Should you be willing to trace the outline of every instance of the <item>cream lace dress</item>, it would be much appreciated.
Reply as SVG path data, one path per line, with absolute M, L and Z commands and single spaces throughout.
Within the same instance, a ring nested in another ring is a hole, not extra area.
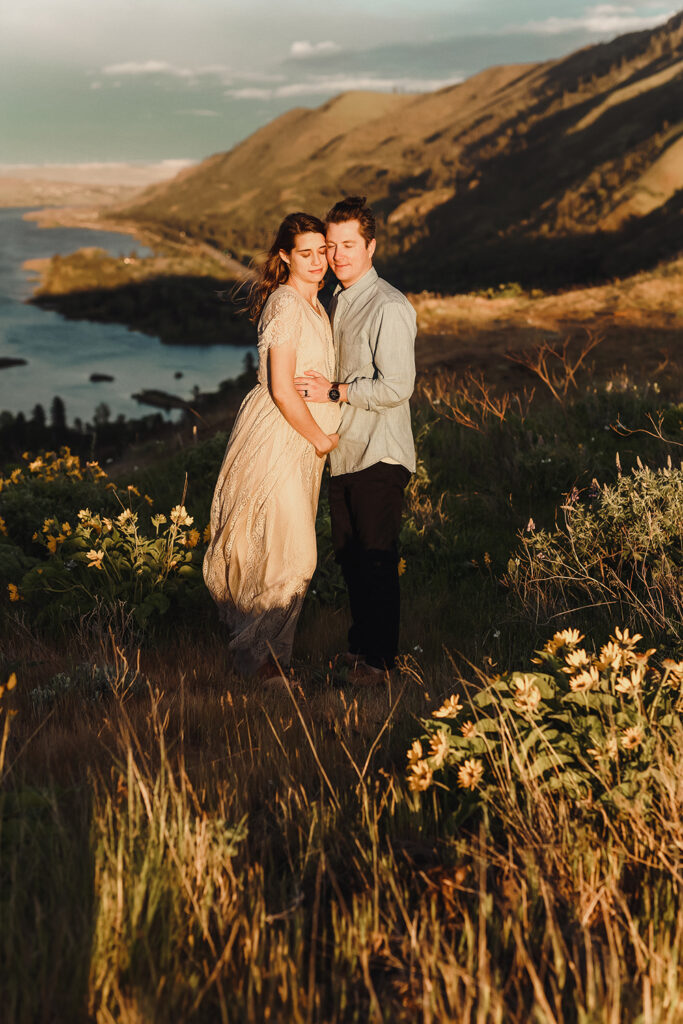
M 296 343 L 296 376 L 315 368 L 329 380 L 334 379 L 335 359 L 329 319 L 316 299 L 317 312 L 292 286 L 282 285 L 268 297 L 258 325 L 258 383 L 244 399 L 231 433 L 211 504 L 211 540 L 203 562 L 204 579 L 232 636 L 230 645 L 239 672 L 253 672 L 269 657 L 269 645 L 284 665 L 289 664 L 297 620 L 317 559 L 315 523 L 324 460 L 316 455 L 313 446 L 288 424 L 271 397 L 268 385 L 268 350 L 293 338 Z M 310 404 L 311 413 L 326 434 L 337 430 L 340 418 L 339 407 L 332 403 Z

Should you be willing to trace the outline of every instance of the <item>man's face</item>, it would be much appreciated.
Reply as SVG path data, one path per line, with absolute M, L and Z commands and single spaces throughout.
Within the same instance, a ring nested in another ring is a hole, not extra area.
M 360 225 L 358 219 L 336 224 L 332 223 L 327 226 L 326 239 L 328 260 L 337 278 L 344 288 L 348 288 L 365 275 L 371 267 L 376 244 L 374 239 L 367 245 L 360 231 Z

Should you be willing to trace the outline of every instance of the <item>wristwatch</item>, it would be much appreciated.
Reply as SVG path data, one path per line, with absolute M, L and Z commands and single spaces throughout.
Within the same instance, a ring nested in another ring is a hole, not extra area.
M 332 402 L 339 402 L 340 398 L 340 392 L 339 387 L 337 383 L 333 383 L 328 392 L 328 399 Z

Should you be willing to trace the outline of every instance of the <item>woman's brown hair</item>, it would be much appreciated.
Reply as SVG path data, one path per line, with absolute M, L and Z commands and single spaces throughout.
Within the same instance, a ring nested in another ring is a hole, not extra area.
M 260 268 L 256 279 L 249 289 L 246 305 L 250 321 L 257 321 L 269 295 L 288 280 L 289 268 L 279 255 L 281 250 L 290 254 L 295 247 L 296 236 L 307 233 L 318 233 L 325 236 L 325 224 L 318 218 L 303 212 L 295 212 L 286 216 L 278 228 L 275 238 L 267 254 L 265 262 Z

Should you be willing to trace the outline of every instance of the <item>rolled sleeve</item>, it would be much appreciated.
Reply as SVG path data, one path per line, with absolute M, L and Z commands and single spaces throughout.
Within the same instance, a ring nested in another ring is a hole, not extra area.
M 415 362 L 414 349 L 416 330 L 416 320 L 414 311 L 408 303 L 391 302 L 382 306 L 379 316 L 379 322 L 371 333 L 376 340 L 373 355 L 374 372 L 372 377 L 360 376 L 349 381 L 347 397 L 350 406 L 368 411 L 380 413 L 387 409 L 393 408 L 408 400 L 413 392 L 415 377 Z

